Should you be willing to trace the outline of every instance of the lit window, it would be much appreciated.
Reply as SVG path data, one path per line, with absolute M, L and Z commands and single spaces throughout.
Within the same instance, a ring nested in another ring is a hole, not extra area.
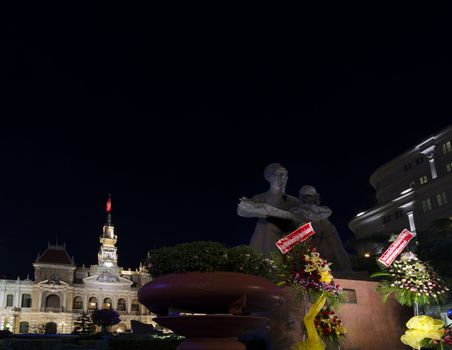
M 443 192 L 436 195 L 438 206 L 442 206 L 448 203 L 447 193 Z
M 419 181 L 421 185 L 424 184 L 426 184 L 428 182 L 428 178 L 425 174 L 424 176 L 420 177 Z
M 450 141 L 448 141 L 442 145 L 443 154 L 445 154 L 452 151 L 452 145 Z
M 451 172 L 452 170 L 452 162 L 447 164 L 446 163 L 446 168 L 447 172 Z
M 422 208 L 423 212 L 426 212 L 431 210 L 432 208 L 431 200 L 432 199 L 428 198 L 427 199 L 422 201 Z

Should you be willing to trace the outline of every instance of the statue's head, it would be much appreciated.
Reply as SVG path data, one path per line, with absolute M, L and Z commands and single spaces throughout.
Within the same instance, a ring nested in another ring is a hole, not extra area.
M 278 163 L 272 163 L 267 166 L 264 171 L 264 178 L 268 181 L 269 181 L 272 187 L 278 188 L 281 192 L 285 192 L 285 188 L 287 183 L 287 177 L 288 179 L 287 171 L 283 166 Z
M 309 185 L 305 185 L 300 188 L 299 194 L 300 202 L 306 204 L 313 204 L 320 205 L 320 196 L 319 194 L 313 186 Z

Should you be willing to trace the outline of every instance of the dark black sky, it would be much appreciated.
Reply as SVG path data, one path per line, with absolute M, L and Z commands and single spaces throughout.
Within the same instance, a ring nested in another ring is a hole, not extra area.
M 236 217 L 237 199 L 267 190 L 262 174 L 264 166 L 277 160 L 289 170 L 288 193 L 296 194 L 301 184 L 315 184 L 326 205 L 333 209 L 333 220 L 344 239 L 351 237 L 346 223 L 359 211 L 373 205 L 373 192 L 367 180 L 376 168 L 451 123 L 452 62 L 450 39 L 450 10 L 446 4 L 350 7 L 320 5 L 316 8 L 202 7 L 147 8 L 125 3 L 119 5 L 91 3 L 87 5 L 36 4 L 10 9 L 1 41 L 0 78 L 1 93 L 0 160 L 0 270 L 11 278 L 31 272 L 36 253 L 45 249 L 48 241 L 65 242 L 79 265 L 96 263 L 99 233 L 105 220 L 104 205 L 110 191 L 113 199 L 113 219 L 119 238 L 120 266 L 135 267 L 150 248 L 189 240 L 215 240 L 235 245 L 249 242 L 255 220 Z

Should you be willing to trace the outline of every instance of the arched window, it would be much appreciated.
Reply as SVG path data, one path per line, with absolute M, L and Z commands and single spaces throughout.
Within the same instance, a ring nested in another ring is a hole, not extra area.
M 31 295 L 29 294 L 22 294 L 22 296 L 21 307 L 30 308 L 32 306 L 32 302 Z
M 88 305 L 88 310 L 93 310 L 97 309 L 97 298 L 93 297 L 92 296 L 89 300 Z
M 19 333 L 28 333 L 29 331 L 29 323 L 27 322 L 20 322 L 19 331 Z
M 104 299 L 103 304 L 103 309 L 108 309 L 112 308 L 112 302 L 111 298 L 108 297 Z
M 126 311 L 126 300 L 122 298 L 120 298 L 119 300 L 118 298 L 118 302 L 117 309 L 119 311 Z
M 139 310 L 139 305 L 137 299 L 133 299 L 131 305 L 131 311 L 136 312 L 140 311 Z
M 49 322 L 45 324 L 45 333 L 48 334 L 56 334 L 57 332 L 57 324 L 54 322 Z
M 73 309 L 75 310 L 79 310 L 83 309 L 83 300 L 81 296 L 75 296 L 73 302 Z
M 45 307 L 54 308 L 59 308 L 60 306 L 60 299 L 57 295 L 53 294 L 51 294 L 46 297 Z
M 6 300 L 6 306 L 8 307 L 12 307 L 13 305 L 14 300 L 14 296 L 12 294 L 8 294 Z

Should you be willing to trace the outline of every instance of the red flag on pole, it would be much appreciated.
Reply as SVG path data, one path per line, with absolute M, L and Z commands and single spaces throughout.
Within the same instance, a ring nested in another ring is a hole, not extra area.
M 111 197 L 109 197 L 107 202 L 106 205 L 106 212 L 109 213 L 110 213 L 112 209 L 111 204 Z

